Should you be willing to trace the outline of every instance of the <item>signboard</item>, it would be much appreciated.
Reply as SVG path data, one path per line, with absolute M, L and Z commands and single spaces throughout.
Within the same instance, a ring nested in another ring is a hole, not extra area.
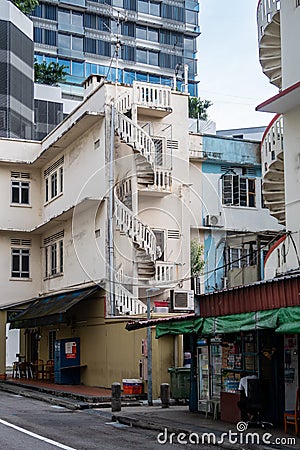
M 65 343 L 65 355 L 67 359 L 76 359 L 77 347 L 77 345 L 75 341 L 69 341 Z

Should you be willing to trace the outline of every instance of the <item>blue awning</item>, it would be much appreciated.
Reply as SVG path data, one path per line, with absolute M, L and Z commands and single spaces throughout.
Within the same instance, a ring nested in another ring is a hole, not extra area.
M 98 286 L 82 289 L 61 294 L 49 296 L 42 298 L 38 298 L 32 303 L 26 309 L 10 320 L 10 329 L 31 328 L 62 323 L 66 323 L 67 319 L 65 313 L 79 302 L 90 296 L 100 289 L 99 285 Z

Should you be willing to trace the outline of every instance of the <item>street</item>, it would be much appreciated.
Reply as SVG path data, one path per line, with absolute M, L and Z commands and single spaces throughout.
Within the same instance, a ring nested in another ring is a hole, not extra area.
M 127 426 L 111 422 L 109 408 L 106 412 L 94 410 L 73 411 L 26 397 L 8 393 L 0 392 L 0 430 L 1 448 L 11 450 L 23 448 L 27 450 L 49 450 L 55 448 L 59 448 L 67 450 L 103 449 L 107 450 L 130 449 L 156 449 L 160 448 L 177 450 L 183 447 L 190 449 L 196 446 L 192 444 L 167 443 L 163 445 L 157 442 L 158 431 L 147 430 Z M 215 450 L 219 447 L 205 445 L 196 447 Z

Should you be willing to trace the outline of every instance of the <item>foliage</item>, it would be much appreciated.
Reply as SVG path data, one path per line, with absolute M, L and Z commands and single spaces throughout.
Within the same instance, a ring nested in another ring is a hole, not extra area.
M 207 110 L 212 105 L 211 101 L 207 100 L 201 100 L 200 98 L 196 97 L 189 97 L 189 117 L 194 119 L 198 119 L 207 120 L 208 117 Z
M 203 246 L 195 239 L 194 238 L 191 242 L 191 248 L 190 246 L 191 256 L 191 273 L 192 277 L 196 277 L 200 275 L 203 271 L 204 266 L 203 253 Z
M 46 63 L 44 60 L 42 63 L 38 63 L 35 59 L 34 68 L 35 82 L 41 84 L 52 85 L 50 86 L 56 85 L 61 82 L 65 81 L 65 77 L 67 74 L 64 69 L 68 67 L 54 62 Z
M 39 5 L 39 1 L 37 0 L 13 0 L 13 2 L 23 13 L 27 14 L 31 13 L 34 9 L 35 7 Z

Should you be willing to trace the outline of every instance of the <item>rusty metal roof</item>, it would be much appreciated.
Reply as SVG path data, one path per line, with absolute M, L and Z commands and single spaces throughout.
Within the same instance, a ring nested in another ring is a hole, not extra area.
M 187 314 L 179 316 L 177 316 L 179 315 L 160 318 L 156 318 L 150 319 L 149 320 L 145 319 L 128 322 L 125 327 L 128 331 L 131 331 L 146 327 L 151 326 L 157 325 L 163 323 L 185 321 L 183 320 L 191 319 L 191 320 L 197 316 L 193 313 L 191 314 Z
M 197 297 L 200 305 L 200 313 L 201 317 L 212 317 L 249 312 L 260 311 L 280 308 L 290 306 L 300 306 L 300 274 L 281 277 L 250 284 L 251 285 L 240 286 L 204 294 Z

